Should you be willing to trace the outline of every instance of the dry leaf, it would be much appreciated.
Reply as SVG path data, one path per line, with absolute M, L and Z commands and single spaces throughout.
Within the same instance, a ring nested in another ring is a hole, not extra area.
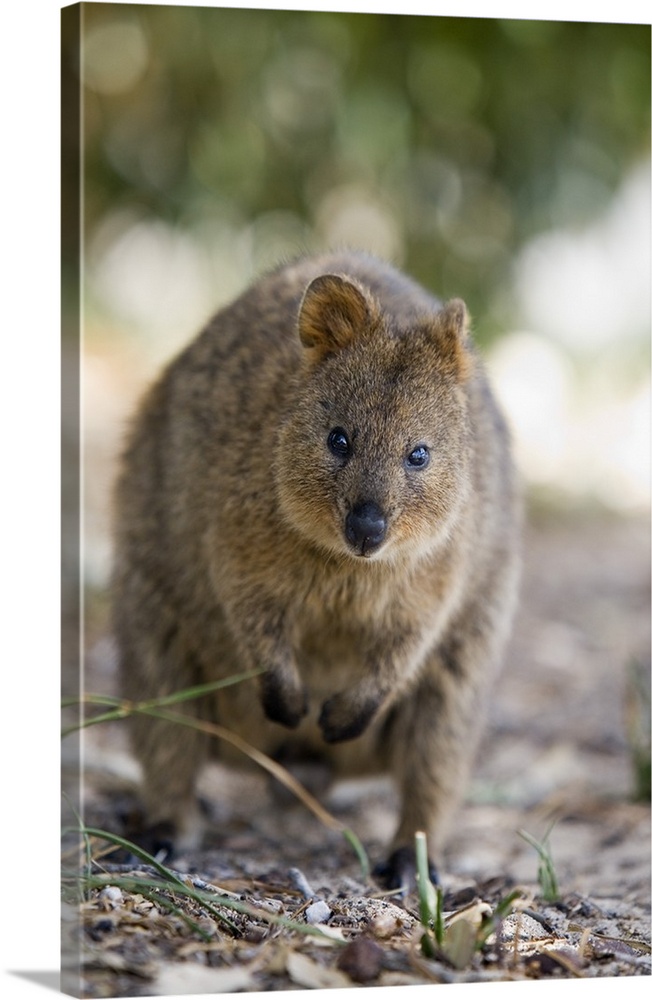
M 288 953 L 286 965 L 287 971 L 291 979 L 298 985 L 310 989 L 340 988 L 350 988 L 353 984 L 349 977 L 337 969 L 328 967 L 297 951 L 292 951 Z
M 492 911 L 491 907 L 485 902 L 479 899 L 474 899 L 472 902 L 449 914 L 445 914 L 446 926 L 450 927 L 459 920 L 463 920 L 476 929 L 480 927 L 485 916 L 491 915 Z
M 316 936 L 311 939 L 312 945 L 319 947 L 331 947 L 334 943 L 346 940 L 343 932 L 341 928 L 332 926 L 325 924 L 316 925 L 321 933 L 319 937 Z
M 474 954 L 476 945 L 476 928 L 465 918 L 458 918 L 446 930 L 442 947 L 442 952 L 455 968 L 463 969 L 468 966 Z
M 181 995 L 207 993 L 219 994 L 247 990 L 252 991 L 256 988 L 253 976 L 247 967 L 234 967 L 212 968 L 189 962 L 187 963 L 168 963 L 161 965 L 153 986 L 156 995 Z

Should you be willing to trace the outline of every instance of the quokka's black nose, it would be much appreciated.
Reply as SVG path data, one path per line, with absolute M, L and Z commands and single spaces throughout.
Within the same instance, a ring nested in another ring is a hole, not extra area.
M 362 555 L 367 555 L 381 545 L 385 538 L 387 525 L 383 512 L 375 503 L 367 502 L 356 505 L 348 514 L 345 523 L 345 532 L 347 540 Z

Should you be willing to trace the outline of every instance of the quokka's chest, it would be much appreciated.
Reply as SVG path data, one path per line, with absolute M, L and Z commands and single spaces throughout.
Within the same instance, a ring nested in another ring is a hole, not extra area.
M 325 589 L 315 588 L 294 608 L 291 642 L 304 681 L 311 686 L 332 690 L 347 687 L 364 674 L 390 644 L 397 631 L 404 631 L 411 610 L 405 606 L 405 596 L 386 588 L 356 587 L 353 581 L 342 580 L 338 586 Z M 415 615 L 415 628 L 419 617 Z

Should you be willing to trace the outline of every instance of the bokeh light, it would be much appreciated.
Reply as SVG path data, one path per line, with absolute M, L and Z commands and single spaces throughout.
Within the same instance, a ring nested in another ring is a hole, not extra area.
M 91 577 L 101 584 L 107 574 L 110 481 L 126 420 L 139 394 L 161 365 L 198 331 L 205 320 L 265 270 L 297 254 L 343 245 L 369 250 L 401 266 L 443 298 L 464 297 L 512 428 L 520 467 L 530 495 L 551 503 L 596 504 L 622 512 L 649 508 L 650 170 L 650 30 L 643 25 L 111 4 L 84 5 L 81 66 L 72 51 L 64 68 L 83 91 L 83 342 L 88 564 Z M 64 273 L 74 273 L 76 261 L 64 259 Z

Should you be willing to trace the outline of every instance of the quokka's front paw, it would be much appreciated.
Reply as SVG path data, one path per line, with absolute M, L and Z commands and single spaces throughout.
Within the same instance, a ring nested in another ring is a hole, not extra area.
M 174 859 L 178 852 L 178 831 L 176 825 L 171 821 L 162 821 L 155 824 L 143 826 L 137 829 L 128 829 L 127 834 L 127 840 L 140 847 L 159 860 L 169 862 Z M 129 860 L 134 859 L 136 855 L 130 855 Z
M 353 739 L 360 735 L 367 727 L 377 712 L 381 701 L 381 697 L 367 698 L 363 701 L 353 698 L 349 692 L 344 691 L 333 696 L 324 703 L 318 720 L 325 742 L 332 743 Z
M 413 846 L 401 846 L 392 851 L 387 860 L 376 865 L 373 871 L 374 876 L 383 887 L 390 890 L 396 890 L 397 894 L 405 895 L 415 891 L 417 887 L 416 878 L 416 863 L 415 850 Z M 431 881 L 435 884 L 439 884 L 439 878 L 436 867 L 429 858 L 428 865 L 428 874 Z
M 267 718 L 289 728 L 296 728 L 308 711 L 308 701 L 306 691 L 301 685 L 289 683 L 274 673 L 268 672 L 263 675 L 261 695 L 262 705 Z

